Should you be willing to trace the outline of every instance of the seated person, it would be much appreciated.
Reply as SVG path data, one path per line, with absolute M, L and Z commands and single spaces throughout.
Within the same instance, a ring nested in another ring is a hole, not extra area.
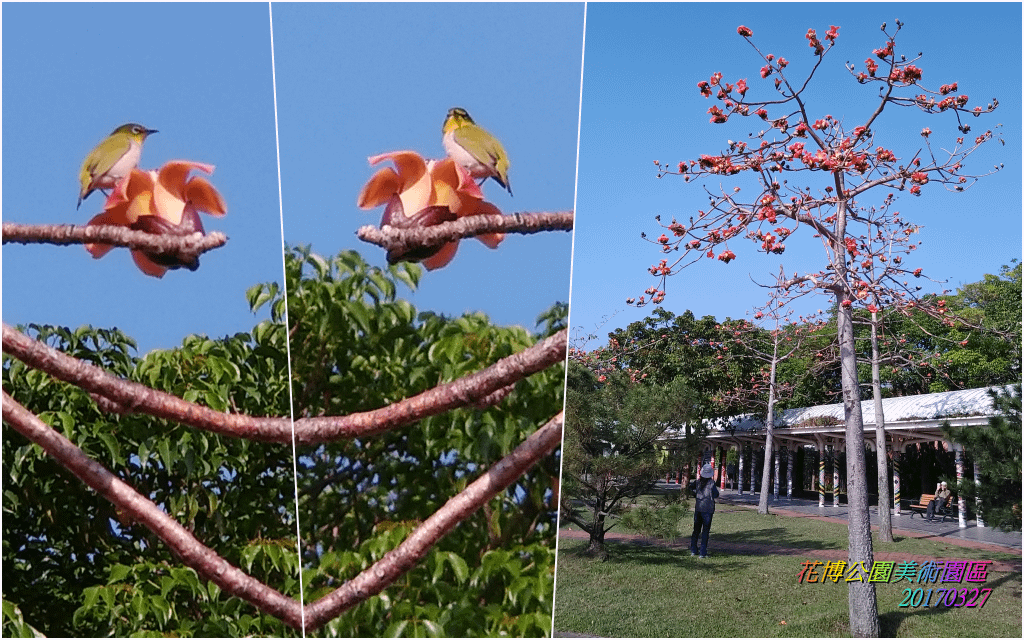
M 937 487 L 935 497 L 928 505 L 925 516 L 928 522 L 932 520 L 936 513 L 943 514 L 946 500 L 950 497 L 951 493 L 947 486 L 947 482 L 943 481 Z

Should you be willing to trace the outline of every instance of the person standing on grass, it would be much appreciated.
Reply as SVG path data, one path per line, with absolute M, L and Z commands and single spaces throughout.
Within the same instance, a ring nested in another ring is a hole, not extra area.
M 701 541 L 699 552 L 699 556 L 703 559 L 707 557 L 707 546 L 712 519 L 715 509 L 715 501 L 719 496 L 719 491 L 713 480 L 713 468 L 711 464 L 706 464 L 701 468 L 699 481 L 692 486 L 696 499 L 694 509 L 694 525 L 690 548 L 691 556 L 698 555 L 698 535 Z

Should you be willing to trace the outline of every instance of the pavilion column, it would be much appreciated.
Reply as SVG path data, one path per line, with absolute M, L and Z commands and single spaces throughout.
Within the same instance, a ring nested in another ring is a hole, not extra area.
M 818 504 L 819 508 L 824 508 L 825 503 L 824 498 L 825 469 L 826 449 L 824 443 L 819 440 L 817 445 L 818 459 L 818 474 L 817 478 Z
M 779 440 L 774 448 L 774 455 L 773 494 L 774 499 L 778 499 L 780 491 L 779 492 L 780 478 L 780 460 L 782 452 L 785 447 Z
M 757 445 L 756 442 L 751 444 L 750 465 L 749 490 L 751 494 L 755 493 L 755 478 L 757 469 L 756 458 L 756 453 Z
M 963 450 L 960 445 L 955 445 L 955 462 L 958 485 L 960 485 L 964 475 L 964 467 Z M 962 491 L 958 491 L 958 524 L 961 529 L 966 528 L 966 518 L 965 514 L 966 506 L 966 502 Z
M 796 448 L 790 449 L 788 446 L 786 450 L 787 456 L 787 497 L 792 499 L 793 493 L 793 483 L 794 463 Z
M 744 455 L 745 446 L 741 443 L 737 446 L 738 460 L 738 470 L 736 486 L 737 486 L 739 495 L 743 495 L 744 492 L 743 487 Z
M 832 467 L 833 471 L 833 507 L 837 509 L 840 505 L 839 500 L 839 486 L 840 482 L 839 465 L 839 449 L 838 445 L 833 445 Z
M 718 465 L 720 490 L 726 490 L 726 466 L 727 450 L 724 445 L 719 447 L 720 455 Z
M 976 519 L 977 527 L 981 528 L 985 528 L 985 524 L 983 519 L 983 515 L 981 509 L 981 504 L 980 497 L 976 497 Z M 976 488 L 980 488 L 980 468 L 976 460 L 973 464 L 974 478 Z
M 894 448 L 892 461 L 893 473 L 893 514 L 896 516 L 901 516 L 901 491 L 900 468 L 900 463 L 902 455 L 898 450 Z

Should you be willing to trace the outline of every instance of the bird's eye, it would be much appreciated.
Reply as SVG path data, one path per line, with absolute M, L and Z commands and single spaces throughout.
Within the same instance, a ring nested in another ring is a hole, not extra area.
M 139 134 L 142 132 L 142 128 L 138 126 L 134 126 L 136 127 L 133 127 L 133 133 L 138 134 Z

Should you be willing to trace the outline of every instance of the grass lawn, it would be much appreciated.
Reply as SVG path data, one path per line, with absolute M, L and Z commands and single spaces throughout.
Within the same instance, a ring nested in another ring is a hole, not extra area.
M 848 532 L 845 525 L 795 517 L 759 516 L 751 509 L 720 505 L 713 522 L 707 561 L 691 558 L 685 548 L 608 543 L 609 558 L 605 563 L 581 556 L 586 540 L 560 540 L 555 601 L 555 630 L 610 637 L 703 637 L 848 636 L 847 586 L 841 579 L 839 583 L 797 584 L 802 562 L 815 557 L 796 555 L 741 555 L 715 552 L 716 541 L 769 544 L 800 549 L 846 549 Z M 876 584 L 882 635 L 906 637 L 1022 637 L 1021 572 L 999 573 L 989 571 L 987 582 L 979 586 L 993 589 L 983 607 L 899 607 L 908 584 Z M 939 542 L 897 536 L 896 543 L 874 543 L 875 552 L 898 552 L 922 555 L 937 559 L 1019 560 L 1020 555 L 981 551 Z

